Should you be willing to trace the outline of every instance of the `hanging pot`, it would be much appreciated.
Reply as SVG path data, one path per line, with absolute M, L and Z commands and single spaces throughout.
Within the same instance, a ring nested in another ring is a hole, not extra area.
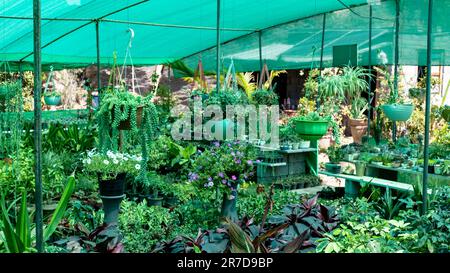
M 349 125 L 350 127 L 353 140 L 355 143 L 360 144 L 362 143 L 362 138 L 365 134 L 366 136 L 368 126 L 367 125 L 367 120 L 365 119 L 351 119 L 350 117 L 349 121 Z
M 45 96 L 44 99 L 46 105 L 53 106 L 57 106 L 61 104 L 61 96 L 57 95 L 59 96 Z
M 142 124 L 143 108 L 143 106 L 138 106 L 136 110 L 136 124 L 137 128 L 140 128 Z M 119 122 L 118 129 L 121 130 L 131 130 L 131 124 L 130 115 L 127 116 L 129 117 L 125 120 Z M 115 106 L 114 106 L 112 110 L 112 120 L 114 120 L 115 116 L 114 110 Z
M 392 121 L 407 121 L 411 116 L 415 107 L 411 104 L 386 104 L 381 106 L 382 109 L 385 115 Z
M 308 121 L 296 120 L 295 123 L 295 129 L 298 134 L 302 139 L 309 140 L 317 140 L 321 138 L 327 133 L 329 125 L 329 121 Z

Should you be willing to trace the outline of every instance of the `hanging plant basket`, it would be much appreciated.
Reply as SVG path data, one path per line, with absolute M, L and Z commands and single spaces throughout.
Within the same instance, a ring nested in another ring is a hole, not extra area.
M 61 104 L 61 96 L 59 95 L 55 96 L 45 96 L 44 99 L 46 105 L 55 106 L 57 106 Z
M 296 120 L 295 123 L 295 129 L 297 133 L 302 139 L 307 140 L 317 140 L 321 138 L 327 133 L 329 125 L 329 121 L 308 121 Z
M 9 88 L 5 85 L 0 85 L 0 101 L 2 101 L 6 100 L 7 96 L 8 96 Z
M 411 116 L 415 107 L 411 104 L 386 104 L 381 106 L 382 109 L 384 113 L 388 118 L 389 120 L 394 121 L 407 121 Z
M 127 119 L 120 122 L 118 126 L 118 129 L 121 130 L 130 130 L 132 129 L 131 120 L 130 114 L 129 114 Z M 136 125 L 139 129 L 141 127 L 142 123 L 143 110 L 143 106 L 138 106 L 136 109 Z M 114 120 L 115 116 L 114 106 L 112 110 L 112 120 Z

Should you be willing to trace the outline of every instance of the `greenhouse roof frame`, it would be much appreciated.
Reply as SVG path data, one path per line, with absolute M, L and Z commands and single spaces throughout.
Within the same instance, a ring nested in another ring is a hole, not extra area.
M 33 55 L 34 59 L 33 63 L 35 83 L 34 90 L 35 142 L 35 153 L 36 165 L 35 169 L 36 221 L 36 226 L 37 248 L 39 252 L 43 252 L 43 234 L 42 211 L 42 156 L 41 152 L 42 144 L 42 134 L 41 130 L 42 125 L 41 116 L 41 96 L 42 86 L 41 82 L 42 60 L 42 50 L 51 45 L 55 42 L 81 29 L 90 24 L 95 23 L 96 45 L 96 54 L 97 66 L 99 69 L 100 65 L 105 63 L 100 60 L 99 22 L 106 17 L 113 15 L 125 10 L 129 11 L 131 7 L 146 3 L 161 2 L 147 0 L 136 2 L 129 4 L 129 0 L 127 0 L 127 5 L 118 9 L 111 8 L 109 12 L 104 15 L 76 27 L 67 32 L 60 33 L 45 43 L 43 47 L 41 45 L 41 0 L 33 0 L 33 22 L 34 28 L 32 40 L 33 40 L 33 53 L 29 53 L 19 60 L 18 68 L 21 72 L 24 67 L 22 65 L 26 61 L 25 59 Z M 424 163 L 423 180 L 423 210 L 426 211 L 427 201 L 428 149 L 429 141 L 430 113 L 430 101 L 431 75 L 427 72 L 427 77 L 425 123 Z M 439 38 L 439 34 L 443 33 L 447 33 L 447 37 L 443 37 L 448 39 L 448 31 L 443 31 L 438 28 L 437 38 L 431 36 L 435 34 L 433 30 L 433 0 L 415 0 L 413 1 L 427 4 L 427 10 L 426 49 L 426 63 L 430 72 L 433 59 L 432 50 L 432 44 Z M 216 13 L 216 67 L 216 72 L 219 77 L 221 68 L 221 31 L 227 28 L 221 29 L 221 1 L 217 0 Z M 324 11 L 318 14 L 323 14 L 321 48 L 320 67 L 323 67 L 326 13 L 337 10 L 332 8 L 329 12 Z M 399 26 L 403 26 L 399 22 L 399 3 L 407 4 L 411 4 L 413 0 L 408 3 L 402 0 L 394 0 L 396 9 L 395 40 L 399 41 Z M 0 51 L 1 62 L 17 62 L 17 57 L 24 52 L 10 52 L 3 53 Z M 259 47 L 259 52 L 258 65 L 261 66 L 262 54 L 261 37 L 263 31 L 271 29 L 269 25 L 254 33 L 258 34 L 257 38 Z M 370 8 L 370 15 L 369 19 L 370 23 L 369 50 L 369 56 L 371 56 L 372 50 L 372 19 L 377 18 L 372 16 L 372 6 L 367 2 Z M 18 43 L 24 36 L 26 41 L 26 33 L 18 38 L 11 41 L 6 41 L 6 45 L 2 44 L 4 40 L 1 40 L 0 47 L 2 51 L 10 45 Z M 399 46 L 399 42 L 395 42 L 395 70 L 397 76 L 397 68 L 399 64 L 399 56 L 398 52 Z M 99 2 L 101 4 L 106 5 L 110 2 L 111 5 L 116 5 L 118 1 L 111 2 L 111 1 L 102 0 L 100 1 L 89 1 L 89 3 Z M 339 3 L 345 6 L 342 0 L 322 0 L 321 3 Z M 86 65 L 86 62 L 82 63 L 70 62 L 68 58 L 64 63 L 68 63 L 80 66 L 82 64 Z M 16 1 L 6 0 L 12 5 L 16 2 L 20 4 L 31 0 Z M 347 0 L 354 4 L 366 2 L 362 0 Z M 169 35 L 164 36 L 166 45 L 170 43 L 170 32 Z M 51 20 L 49 21 L 68 22 L 70 20 L 65 20 L 62 16 L 60 20 Z M 369 66 L 374 63 L 370 57 L 366 62 Z M 247 35 L 237 35 L 234 38 L 240 37 L 239 40 L 250 35 Z M 233 39 L 233 36 L 226 36 L 225 41 L 229 41 Z M 49 1 L 55 4 L 55 10 L 61 7 L 56 5 L 56 0 Z M 381 3 L 392 3 L 393 1 L 386 0 L 377 2 Z M 294 22 L 300 22 L 305 23 L 306 19 L 298 19 Z M 189 3 L 200 2 L 206 3 L 206 0 L 197 0 Z M 79 4 L 81 0 L 67 0 L 67 3 L 77 1 Z M 355 10 L 346 8 L 347 11 L 355 14 Z M 417 6 L 413 11 L 423 12 Z M 287 47 L 286 53 L 296 47 Z M 242 1 L 236 0 L 240 3 L 248 4 L 249 1 Z M 288 20 L 287 23 L 283 23 L 279 26 L 286 26 L 290 24 Z M 125 22 L 119 19 L 120 23 L 130 24 L 130 22 Z M 450 3 L 450 0 L 441 0 L 441 2 Z M 204 43 L 199 43 L 195 47 L 201 47 Z M 180 0 L 177 2 L 181 5 L 186 4 Z M 49 64 L 55 61 L 45 59 Z M 150 64 L 143 61 L 140 65 Z M 11 18 L 7 18 L 3 15 L 3 19 L 11 20 Z M 446 63 L 444 55 L 444 62 L 437 62 L 440 64 Z M 310 15 L 317 18 L 317 13 Z M 75 58 L 82 58 L 84 57 L 76 55 Z M 168 7 L 166 11 L 170 11 L 172 7 Z M 279 1 L 282 2 L 290 2 L 289 0 Z M 288 33 L 290 29 L 283 29 Z M 2 38 L 6 39 L 4 32 Z M 182 56 L 178 56 L 177 59 L 183 58 Z M 307 15 L 302 17 L 309 18 Z M 420 29 L 414 29 L 416 32 Z M 204 49 L 201 54 L 205 53 Z M 274 23 L 272 26 L 278 25 Z M 256 67 L 254 63 L 252 67 Z M 407 12 L 407 9 L 402 10 Z M 3 27 L 3 32 L 6 30 Z M 8 55 L 13 54 L 13 57 Z M 92 64 L 95 61 L 91 60 Z M 421 62 L 418 59 L 417 63 Z M 276 11 L 271 10 L 272 13 Z M 203 29 L 209 31 L 210 29 Z M 191 43 L 190 47 L 193 47 Z M 273 0 L 271 3 L 274 4 Z M 317 6 L 317 1 L 315 3 Z

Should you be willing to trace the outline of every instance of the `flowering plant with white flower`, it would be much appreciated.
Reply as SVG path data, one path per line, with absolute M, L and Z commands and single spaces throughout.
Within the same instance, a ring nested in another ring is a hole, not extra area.
M 98 152 L 95 150 L 87 152 L 87 156 L 83 160 L 84 170 L 88 172 L 100 174 L 102 180 L 108 180 L 115 179 L 119 173 L 126 173 L 136 175 L 141 171 L 141 166 L 142 156 L 131 155 L 126 153 L 122 153 L 110 151 L 103 153 Z
M 224 143 L 214 142 L 209 148 L 202 152 L 197 154 L 193 163 L 193 168 L 188 176 L 189 182 L 193 183 L 203 189 L 214 189 L 218 187 L 228 192 L 231 199 L 236 192 L 239 184 L 250 180 L 254 173 L 255 168 L 254 165 L 256 157 L 256 152 L 253 147 L 235 140 L 234 142 L 222 142 Z

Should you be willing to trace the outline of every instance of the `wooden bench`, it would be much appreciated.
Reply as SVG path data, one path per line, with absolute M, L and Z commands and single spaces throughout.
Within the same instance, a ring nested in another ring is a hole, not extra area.
M 337 174 L 324 171 L 319 171 L 319 174 L 345 179 L 345 192 L 346 196 L 353 197 L 357 197 L 359 194 L 359 190 L 361 187 L 360 183 L 367 183 L 372 185 L 386 188 L 388 190 L 394 189 L 400 191 L 406 191 L 413 192 L 414 188 L 412 185 L 383 179 L 366 176 L 359 176 L 343 174 Z M 430 188 L 427 193 L 433 193 Z

